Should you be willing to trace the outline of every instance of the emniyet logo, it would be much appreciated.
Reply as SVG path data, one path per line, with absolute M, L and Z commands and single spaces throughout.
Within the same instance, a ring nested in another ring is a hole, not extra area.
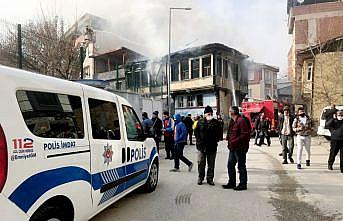
M 11 160 L 13 161 L 22 159 L 26 160 L 27 159 L 34 158 L 36 157 L 36 153 L 34 151 L 34 147 L 33 143 L 34 143 L 33 139 L 29 138 L 14 138 L 16 139 L 12 139 L 13 149 L 12 155 L 11 156 Z
M 110 145 L 107 143 L 108 144 L 104 146 L 104 151 L 103 155 L 104 159 L 104 164 L 105 164 L 109 165 L 110 162 L 112 162 L 113 151 L 112 150 L 112 145 Z

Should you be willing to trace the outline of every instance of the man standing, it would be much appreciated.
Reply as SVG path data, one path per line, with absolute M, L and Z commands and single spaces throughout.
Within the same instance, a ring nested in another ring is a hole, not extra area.
M 283 164 L 288 164 L 287 159 L 287 155 L 288 153 L 288 158 L 291 163 L 295 163 L 292 157 L 294 148 L 294 133 L 292 125 L 294 118 L 290 113 L 289 107 L 285 106 L 283 110 L 284 112 L 282 116 L 280 118 L 279 131 L 281 140 L 283 157 Z
M 335 160 L 336 155 L 340 152 L 340 169 L 342 174 L 343 172 L 343 111 L 339 110 L 341 111 L 337 111 L 337 116 L 333 115 L 333 118 L 327 121 L 325 127 L 329 129 L 330 129 L 331 135 L 331 146 L 329 158 L 328 163 L 328 168 L 329 170 L 333 170 L 333 164 Z
M 152 134 L 152 130 L 153 124 L 152 120 L 148 118 L 148 114 L 145 112 L 143 112 L 142 115 L 143 123 L 142 121 L 143 130 L 145 134 Z
M 329 108 L 325 114 L 325 120 L 327 121 L 332 119 L 338 110 L 336 108 L 335 104 L 332 104 L 330 110 Z
M 189 115 L 184 119 L 184 123 L 186 127 L 187 131 L 187 136 L 189 139 L 189 145 L 193 145 L 192 139 L 193 131 L 193 123 L 194 123 L 191 117 L 191 114 L 187 114 Z
M 161 140 L 162 132 L 162 121 L 158 116 L 159 112 L 158 111 L 154 111 L 152 115 L 153 129 L 154 135 L 154 139 L 158 150 L 159 152 L 159 144 Z
M 213 181 L 214 177 L 215 157 L 216 159 L 217 146 L 221 136 L 223 136 L 220 128 L 220 124 L 218 120 L 213 118 L 213 111 L 211 107 L 207 106 L 204 112 L 205 117 L 199 121 L 195 129 L 196 142 L 196 146 L 198 151 L 198 175 L 199 173 L 198 181 L 198 185 L 202 185 L 202 183 L 205 177 L 205 172 L 206 162 L 207 160 L 207 174 L 206 178 L 209 185 L 215 185 Z
M 164 111 L 163 114 L 163 127 L 162 131 L 164 132 L 164 140 L 165 144 L 166 158 L 164 159 L 174 159 L 174 140 L 173 136 L 174 132 L 174 124 L 173 120 L 169 117 L 169 113 L 168 111 Z
M 262 111 L 260 118 L 257 120 L 255 125 L 257 129 L 256 133 L 259 133 L 260 140 L 258 144 L 256 145 L 261 146 L 264 142 L 264 137 L 265 139 L 266 137 L 268 146 L 272 145 L 271 144 L 270 135 L 269 137 L 269 132 L 271 128 L 271 124 L 269 119 L 265 117 L 263 112 Z M 255 142 L 257 141 L 255 138 Z
M 228 162 L 227 166 L 228 170 L 229 179 L 228 184 L 222 186 L 225 189 L 233 189 L 239 191 L 247 189 L 247 180 L 246 159 L 246 155 L 248 151 L 249 147 L 250 133 L 248 125 L 246 120 L 244 120 L 242 116 L 240 116 L 238 107 L 233 105 L 230 109 L 231 122 L 229 128 L 227 136 L 228 144 L 228 149 L 230 150 Z M 236 188 L 236 167 L 237 162 L 238 164 L 238 168 L 240 180 L 239 184 Z
M 169 171 L 172 172 L 179 172 L 180 160 L 185 163 L 188 167 L 188 171 L 191 172 L 193 165 L 193 163 L 186 158 L 183 154 L 184 147 L 186 143 L 187 133 L 186 127 L 184 123 L 182 122 L 181 115 L 179 114 L 175 114 L 174 117 L 175 124 L 174 135 L 175 148 L 174 163 L 174 168 Z
M 311 138 L 311 134 L 313 126 L 313 122 L 310 118 L 310 117 L 306 115 L 303 107 L 299 107 L 298 110 L 298 116 L 294 119 L 293 124 L 293 129 L 297 135 L 296 139 L 297 145 L 297 168 L 301 170 L 301 164 L 302 154 L 303 148 L 305 148 L 307 155 L 306 166 L 310 166 L 310 154 Z

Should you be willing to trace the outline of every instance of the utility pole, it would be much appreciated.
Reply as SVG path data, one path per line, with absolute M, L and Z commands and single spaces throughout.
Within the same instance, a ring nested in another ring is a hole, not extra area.
M 22 69 L 22 57 L 23 59 L 22 50 L 22 39 L 21 24 L 18 24 L 17 27 L 17 68 Z
M 82 79 L 84 78 L 83 73 L 84 75 L 83 70 L 84 55 L 84 48 L 81 44 L 80 49 L 80 76 L 81 74 L 80 78 Z

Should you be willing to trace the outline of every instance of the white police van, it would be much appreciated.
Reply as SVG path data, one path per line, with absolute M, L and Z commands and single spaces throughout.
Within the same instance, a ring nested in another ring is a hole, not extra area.
M 142 187 L 148 192 L 154 191 L 158 181 L 158 155 L 155 143 L 152 138 L 147 138 L 142 132 L 142 126 L 132 107 L 125 99 L 106 91 L 77 83 L 6 67 L 0 66 L 0 216 L 3 221 L 24 220 L 36 221 L 45 220 L 88 220 L 115 201 L 137 188 Z

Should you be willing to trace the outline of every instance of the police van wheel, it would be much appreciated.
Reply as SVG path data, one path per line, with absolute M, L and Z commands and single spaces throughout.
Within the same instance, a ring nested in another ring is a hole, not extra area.
M 71 202 L 63 197 L 59 196 L 58 196 L 49 200 L 45 203 L 31 216 L 30 221 L 72 221 L 74 218 L 74 210 Z
M 34 214 L 30 221 L 66 221 L 73 220 L 63 213 L 63 211 L 58 208 L 54 207 L 45 207 L 43 208 L 42 208 Z
M 158 177 L 159 169 L 158 165 L 156 161 L 154 161 L 151 166 L 149 176 L 146 183 L 145 182 L 144 188 L 145 192 L 152 192 L 156 189 L 158 181 Z

